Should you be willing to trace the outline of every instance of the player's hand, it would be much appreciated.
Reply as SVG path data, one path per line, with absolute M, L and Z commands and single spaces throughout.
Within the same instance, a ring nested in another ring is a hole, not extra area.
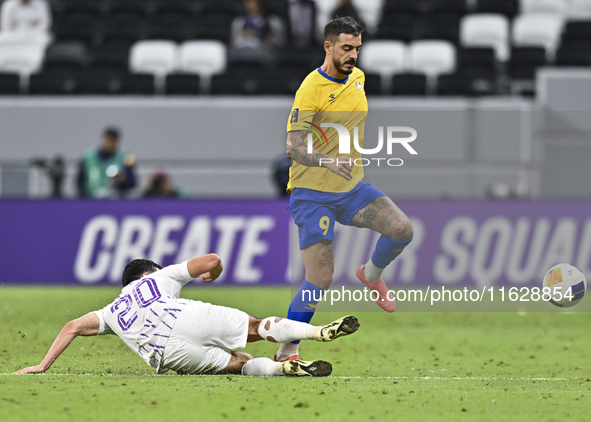
M 323 166 L 335 174 L 344 178 L 347 180 L 352 180 L 351 171 L 352 171 L 351 158 L 349 157 L 337 157 L 331 162 L 324 162 Z
M 210 282 L 214 281 L 214 278 L 211 276 L 210 271 L 199 276 L 200 279 L 205 282 Z
M 37 366 L 33 366 L 27 367 L 15 372 L 14 374 L 20 374 L 37 373 L 41 373 L 45 372 L 46 369 L 41 365 L 35 365 Z

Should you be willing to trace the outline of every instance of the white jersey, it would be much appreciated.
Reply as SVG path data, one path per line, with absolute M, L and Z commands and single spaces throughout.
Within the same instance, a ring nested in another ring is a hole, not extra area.
M 185 284 L 193 279 L 189 274 L 186 261 L 180 264 L 171 265 L 133 282 L 123 288 L 122 292 L 116 300 L 102 309 L 95 312 L 100 320 L 99 334 L 115 334 L 119 337 L 135 352 L 151 366 L 158 370 L 167 371 L 160 366 L 164 350 L 172 329 L 179 314 L 190 301 L 179 297 L 180 291 Z

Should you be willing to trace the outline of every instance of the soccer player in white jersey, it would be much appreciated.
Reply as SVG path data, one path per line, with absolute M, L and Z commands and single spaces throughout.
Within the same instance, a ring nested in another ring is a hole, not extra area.
M 244 349 L 247 343 L 262 340 L 283 343 L 301 339 L 329 341 L 356 331 L 359 325 L 355 317 L 347 316 L 327 325 L 316 327 L 308 324 L 275 317 L 260 319 L 251 316 L 239 310 L 186 299 L 178 298 L 182 287 L 191 280 L 198 278 L 208 283 L 219 277 L 223 269 L 222 261 L 216 254 L 208 254 L 165 268 L 149 260 L 137 259 L 127 264 L 122 277 L 123 291 L 113 302 L 102 309 L 85 315 L 66 324 L 54 341 L 45 357 L 40 364 L 19 370 L 17 374 L 45 372 L 77 336 L 91 336 L 105 334 L 115 334 L 145 361 L 160 373 L 173 370 L 180 374 L 238 374 L 260 376 L 328 376 L 332 370 L 331 364 L 324 361 L 301 361 L 275 362 L 267 358 L 254 358 L 246 353 L 232 351 Z

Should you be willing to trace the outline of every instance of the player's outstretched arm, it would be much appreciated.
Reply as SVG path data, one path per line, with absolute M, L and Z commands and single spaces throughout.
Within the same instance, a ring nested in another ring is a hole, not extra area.
M 97 335 L 100 327 L 100 322 L 98 316 L 94 313 L 89 313 L 77 319 L 68 322 L 63 328 L 54 341 L 45 357 L 39 365 L 24 368 L 16 372 L 16 374 L 41 373 L 49 369 L 61 354 L 77 336 L 90 336 Z
M 323 167 L 340 176 L 348 180 L 352 179 L 351 173 L 352 169 L 349 157 L 333 157 L 313 150 L 311 154 L 308 153 L 307 136 L 308 132 L 304 130 L 292 131 L 288 133 L 286 145 L 287 156 L 293 160 L 303 165 L 313 167 Z
M 215 254 L 207 254 L 194 258 L 190 259 L 187 263 L 189 275 L 194 278 L 200 277 L 204 282 L 211 282 L 217 279 L 221 274 L 223 270 L 223 265 L 220 257 Z

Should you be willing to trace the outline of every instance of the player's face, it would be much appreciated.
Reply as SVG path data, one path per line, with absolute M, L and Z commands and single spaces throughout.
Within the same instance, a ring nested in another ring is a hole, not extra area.
M 361 35 L 355 36 L 351 34 L 340 34 L 337 40 L 332 45 L 331 52 L 333 63 L 337 71 L 343 75 L 347 75 L 351 74 L 356 64 L 362 43 L 361 40 Z

